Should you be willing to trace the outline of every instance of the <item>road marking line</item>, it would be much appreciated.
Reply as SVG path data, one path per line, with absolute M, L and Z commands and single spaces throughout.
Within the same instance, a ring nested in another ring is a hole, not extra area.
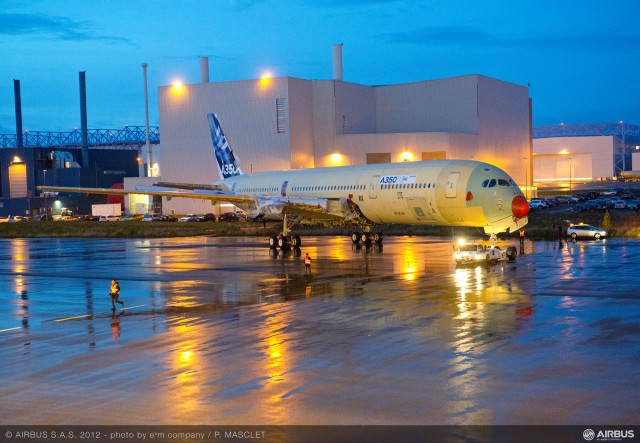
M 11 331 L 14 330 L 22 329 L 22 327 L 14 327 L 12 328 L 11 328 L 0 330 L 0 333 L 5 332 Z
M 141 304 L 141 305 L 132 306 L 122 307 L 121 310 L 131 309 L 134 308 L 146 306 L 145 304 Z
M 94 315 L 96 314 L 86 314 L 82 315 L 64 318 L 54 319 L 54 322 L 63 322 L 72 320 L 77 319 L 89 317 Z M 140 305 L 125 307 L 121 308 L 121 310 L 123 310 L 135 308 L 145 306 L 145 303 Z
M 78 316 L 63 318 L 53 320 L 56 322 L 62 322 L 71 320 L 76 319 L 88 317 L 94 315 L 92 314 L 87 314 Z

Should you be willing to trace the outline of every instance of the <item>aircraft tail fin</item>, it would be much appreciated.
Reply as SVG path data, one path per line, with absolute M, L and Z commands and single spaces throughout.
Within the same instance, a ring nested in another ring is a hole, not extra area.
M 218 166 L 221 177 L 224 179 L 242 174 L 239 164 L 239 159 L 235 157 L 226 137 L 223 132 L 217 117 L 214 113 L 208 115 L 208 121 Z

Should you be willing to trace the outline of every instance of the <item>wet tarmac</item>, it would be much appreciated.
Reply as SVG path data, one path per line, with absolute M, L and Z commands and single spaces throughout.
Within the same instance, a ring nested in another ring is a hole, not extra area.
M 526 251 L 516 262 L 474 267 L 455 267 L 450 238 L 386 238 L 384 248 L 354 248 L 349 238 L 305 237 L 302 254 L 309 252 L 313 260 L 311 275 L 306 275 L 302 257 L 293 252 L 275 254 L 266 247 L 264 238 L 196 238 L 183 239 L 0 239 L 0 423 L 4 424 L 449 424 L 562 424 L 585 425 L 637 424 L 640 411 L 640 241 L 617 239 L 579 243 L 527 242 Z M 112 315 L 108 291 L 111 277 L 119 280 L 126 306 Z

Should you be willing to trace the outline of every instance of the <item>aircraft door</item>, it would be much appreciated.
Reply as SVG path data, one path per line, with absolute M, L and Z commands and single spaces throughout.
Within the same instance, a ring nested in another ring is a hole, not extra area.
M 460 174 L 459 172 L 451 172 L 448 177 L 445 190 L 445 198 L 457 198 L 457 186 Z
M 377 188 L 379 184 L 380 180 L 380 175 L 375 175 L 371 177 L 369 187 L 369 198 L 372 199 L 376 199 L 377 197 Z
M 281 188 L 281 195 L 282 197 L 286 197 L 288 182 L 289 181 L 284 181 Z

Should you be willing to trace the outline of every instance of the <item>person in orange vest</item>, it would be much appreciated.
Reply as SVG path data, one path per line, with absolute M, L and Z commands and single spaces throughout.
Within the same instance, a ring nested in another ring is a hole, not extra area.
M 115 311 L 115 303 L 120 303 L 123 307 L 125 302 L 118 300 L 120 293 L 120 286 L 118 282 L 114 279 L 112 279 L 112 280 L 109 293 L 111 297 L 112 307 L 112 311 Z
M 524 247 L 525 233 L 524 229 L 521 229 L 519 232 L 520 246 L 520 252 L 521 254 L 524 253 Z
M 311 258 L 308 252 L 305 256 L 304 258 L 305 272 L 305 274 L 310 274 L 311 272 Z

